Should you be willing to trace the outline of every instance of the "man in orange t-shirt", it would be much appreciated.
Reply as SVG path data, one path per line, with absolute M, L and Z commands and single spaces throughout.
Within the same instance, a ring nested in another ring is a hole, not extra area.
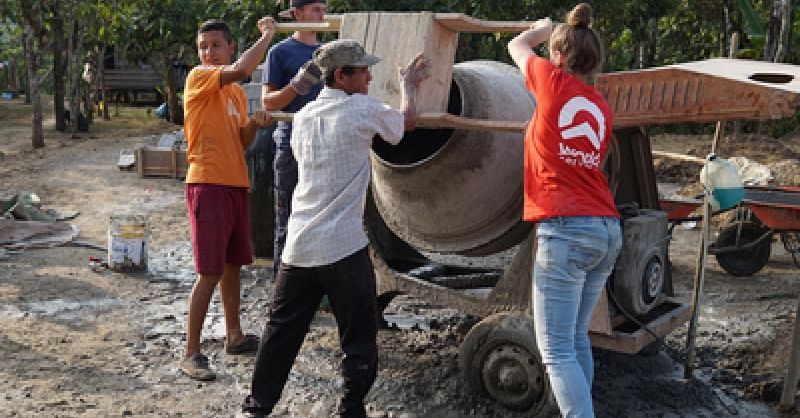
M 223 21 L 213 20 L 203 23 L 197 32 L 197 48 L 202 65 L 194 68 L 188 75 L 184 97 L 185 121 L 189 167 L 186 180 L 186 196 L 190 221 L 197 278 L 189 298 L 186 346 L 180 365 L 181 370 L 191 378 L 201 380 L 212 380 L 216 376 L 209 366 L 207 357 L 200 352 L 200 337 L 203 324 L 215 287 L 219 282 L 226 327 L 225 351 L 230 355 L 257 351 L 258 337 L 242 333 L 239 317 L 240 299 L 240 266 L 252 263 L 247 195 L 249 181 L 243 153 L 253 141 L 256 129 L 267 126 L 270 121 L 268 115 L 260 110 L 248 119 L 244 91 L 236 82 L 248 78 L 263 58 L 275 31 L 275 22 L 267 16 L 257 23 L 262 36 L 235 63 L 231 64 L 234 47 L 230 30 Z

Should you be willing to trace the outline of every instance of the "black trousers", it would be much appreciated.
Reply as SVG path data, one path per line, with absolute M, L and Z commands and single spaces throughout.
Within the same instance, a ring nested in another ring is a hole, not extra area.
M 323 266 L 306 268 L 281 265 L 277 278 L 271 313 L 266 325 L 257 355 L 252 383 L 252 391 L 244 408 L 270 413 L 280 397 L 289 373 L 323 295 L 327 294 L 337 323 L 342 350 L 344 354 L 341 366 L 344 384 L 344 391 L 338 410 L 340 417 L 365 418 L 366 414 L 363 401 L 375 379 L 377 368 L 377 346 L 376 339 L 378 326 L 375 277 L 368 252 L 365 248 L 335 263 Z

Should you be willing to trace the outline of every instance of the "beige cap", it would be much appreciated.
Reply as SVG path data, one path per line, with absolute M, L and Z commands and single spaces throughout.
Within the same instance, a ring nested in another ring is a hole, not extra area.
M 337 68 L 346 67 L 365 67 L 373 65 L 381 61 L 381 58 L 367 53 L 358 41 L 350 39 L 339 39 L 323 45 L 314 52 L 314 62 L 324 71 Z

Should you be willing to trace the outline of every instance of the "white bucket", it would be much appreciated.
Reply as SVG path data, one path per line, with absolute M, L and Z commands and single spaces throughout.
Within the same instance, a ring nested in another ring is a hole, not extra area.
M 116 271 L 144 271 L 147 266 L 148 228 L 146 215 L 111 215 L 108 232 L 108 264 L 110 269 Z

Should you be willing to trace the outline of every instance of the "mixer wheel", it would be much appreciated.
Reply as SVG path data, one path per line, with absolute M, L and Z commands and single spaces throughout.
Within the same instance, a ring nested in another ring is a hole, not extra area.
M 481 393 L 488 396 L 509 409 L 526 412 L 527 416 L 544 418 L 558 412 L 544 366 L 541 361 L 535 341 L 533 319 L 529 316 L 519 313 L 504 312 L 489 316 L 477 324 L 469 331 L 461 348 L 459 364 L 464 375 L 471 386 Z

